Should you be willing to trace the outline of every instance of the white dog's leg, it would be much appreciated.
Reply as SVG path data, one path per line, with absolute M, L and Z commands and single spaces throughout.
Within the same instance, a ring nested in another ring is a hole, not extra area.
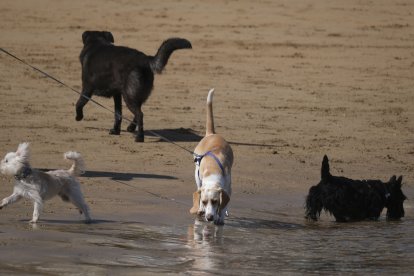
M 21 195 L 17 193 L 14 193 L 8 197 L 5 198 L 1 201 L 0 208 L 1 209 L 6 206 L 15 202 L 22 198 L 22 196 Z
M 42 208 L 42 203 L 35 201 L 34 204 L 34 208 L 32 220 L 31 219 L 30 223 L 35 223 L 37 222 L 41 212 Z
M 83 197 L 80 191 L 74 192 L 76 191 L 72 190 L 72 194 L 69 195 L 69 198 L 72 203 L 84 214 L 86 223 L 87 222 L 91 222 L 91 218 L 89 213 L 89 209 L 86 203 L 85 202 Z

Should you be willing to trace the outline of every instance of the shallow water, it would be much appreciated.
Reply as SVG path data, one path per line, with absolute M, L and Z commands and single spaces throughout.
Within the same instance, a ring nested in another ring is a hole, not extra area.
M 300 224 L 285 222 L 274 219 L 257 219 L 259 212 L 253 216 L 227 218 L 225 226 L 216 227 L 210 224 L 196 222 L 185 225 L 148 225 L 134 222 L 98 221 L 89 225 L 68 221 L 44 220 L 35 228 L 22 221 L 1 224 L 0 233 L 1 274 L 15 273 L 36 275 L 111 274 L 134 275 L 138 273 L 153 274 L 163 273 L 200 275 L 216 273 L 231 275 L 248 274 L 260 275 L 279 273 L 313 273 L 317 274 L 346 273 L 385 273 L 410 274 L 414 269 L 414 246 L 413 239 L 414 221 L 410 218 L 397 222 L 378 221 L 342 224 L 328 219 L 315 223 L 300 219 Z

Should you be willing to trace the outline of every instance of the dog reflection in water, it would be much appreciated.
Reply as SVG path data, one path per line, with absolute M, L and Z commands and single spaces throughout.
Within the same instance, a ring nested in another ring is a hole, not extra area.
M 214 224 L 199 220 L 200 219 L 195 219 L 194 224 L 189 225 L 188 230 L 188 243 L 189 247 L 193 251 L 191 255 L 193 256 L 194 260 L 192 264 L 194 271 L 208 271 L 213 269 L 217 269 L 221 264 L 221 258 L 217 254 L 217 246 L 223 245 L 223 226 L 214 225 Z
M 212 240 L 221 241 L 223 236 L 223 228 L 222 226 L 218 226 L 210 223 L 207 223 L 198 219 L 195 219 L 194 225 L 192 225 L 194 238 L 195 241 L 210 241 Z

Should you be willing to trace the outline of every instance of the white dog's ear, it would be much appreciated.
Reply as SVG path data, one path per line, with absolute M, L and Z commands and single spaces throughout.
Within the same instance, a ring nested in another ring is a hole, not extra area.
M 24 161 L 28 161 L 30 154 L 29 145 L 31 145 L 27 142 L 25 142 L 20 144 L 19 144 L 18 148 L 16 152 L 16 155 Z
M 220 189 L 220 204 L 219 209 L 222 210 L 225 208 L 230 200 L 230 197 L 229 196 L 224 190 Z
M 190 210 L 190 214 L 197 214 L 198 210 L 199 210 L 200 202 L 200 198 L 201 190 L 199 190 L 193 193 L 193 206 Z

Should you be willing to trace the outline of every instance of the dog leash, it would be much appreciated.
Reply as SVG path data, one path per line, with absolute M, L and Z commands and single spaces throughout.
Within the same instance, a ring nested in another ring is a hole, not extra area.
M 150 191 L 141 187 L 137 187 L 123 181 L 117 180 L 111 180 L 113 181 L 120 184 L 127 186 L 141 192 L 143 191 L 148 194 L 159 199 L 164 200 L 170 201 L 180 205 L 186 206 L 190 206 L 188 203 L 184 202 L 181 201 L 174 198 L 169 197 L 153 192 Z
M 36 67 L 32 65 L 1 47 L 0 46 L 0 50 L 11 57 L 27 66 L 43 75 L 48 78 L 71 90 L 76 93 L 82 97 L 87 99 L 95 104 L 100 107 L 110 112 L 115 115 L 119 118 L 121 118 L 129 122 L 130 123 L 134 123 L 133 121 L 117 113 L 93 99 L 83 94 L 77 90 L 61 81 L 55 77 Z M 167 138 L 151 130 L 146 131 L 165 141 L 172 144 L 193 155 L 195 154 L 195 153 L 182 146 Z

